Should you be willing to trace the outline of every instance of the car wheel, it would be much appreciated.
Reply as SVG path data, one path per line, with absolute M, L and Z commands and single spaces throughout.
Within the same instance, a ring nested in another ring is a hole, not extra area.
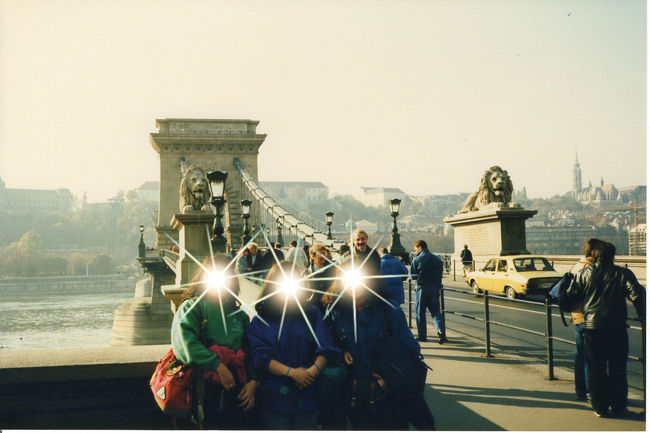
M 471 287 L 472 289 L 472 293 L 477 296 L 480 295 L 481 291 L 476 281 L 472 281 Z
M 513 300 L 517 298 L 517 294 L 514 289 L 515 288 L 510 287 L 506 287 L 505 290 L 507 298 Z

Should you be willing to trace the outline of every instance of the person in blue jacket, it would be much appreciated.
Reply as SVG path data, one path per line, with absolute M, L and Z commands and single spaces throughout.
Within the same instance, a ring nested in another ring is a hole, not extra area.
M 430 252 L 425 241 L 420 239 L 414 243 L 414 250 L 416 254 L 411 265 L 411 278 L 416 280 L 415 304 L 417 329 L 418 331 L 418 341 L 427 342 L 427 329 L 426 314 L 427 308 L 433 317 L 434 324 L 436 328 L 439 339 L 439 343 L 442 344 L 447 341 L 445 333 L 444 320 L 440 307 L 440 289 L 442 285 L 443 264 L 440 258 Z
M 309 305 L 306 300 L 310 293 L 296 288 L 300 276 L 292 274 L 293 263 L 284 261 L 273 266 L 261 290 L 259 300 L 255 307 L 258 315 L 253 319 L 248 330 L 248 335 L 252 360 L 261 383 L 257 399 L 265 426 L 269 429 L 294 430 L 312 430 L 317 428 L 318 416 L 318 404 L 315 381 L 330 359 L 338 355 L 340 351 L 335 345 L 331 334 L 322 319 L 322 315 L 318 307 Z
M 390 297 L 388 300 L 392 302 L 398 307 L 405 302 L 403 282 L 408 278 L 409 271 L 400 260 L 390 254 L 389 253 L 387 247 L 380 247 L 378 250 L 381 260 L 381 276 L 387 276 L 384 280 L 385 286 L 385 290 Z
M 401 353 L 405 356 L 420 356 L 420 347 L 408 327 L 404 313 L 401 309 L 385 302 L 365 288 L 362 284 L 346 283 L 344 272 L 341 280 L 337 280 L 322 300 L 328 315 L 326 320 L 343 354 L 344 360 L 348 367 L 346 400 L 345 405 L 349 421 L 354 429 L 365 430 L 386 430 L 407 429 L 409 420 L 402 404 L 390 391 L 390 387 L 377 372 L 377 362 L 388 348 L 390 339 L 399 343 Z M 427 413 L 430 418 L 429 426 L 433 426 L 433 420 L 424 400 L 419 399 L 425 405 L 419 408 Z

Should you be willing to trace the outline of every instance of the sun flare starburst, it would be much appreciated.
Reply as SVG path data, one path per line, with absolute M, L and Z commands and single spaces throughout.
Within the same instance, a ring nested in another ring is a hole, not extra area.
M 206 279 L 197 283 L 206 285 L 210 290 L 204 292 L 200 297 L 204 296 L 210 291 L 216 291 L 221 305 L 223 295 L 230 295 L 239 302 L 240 307 L 228 315 L 234 315 L 241 311 L 245 311 L 250 315 L 258 317 L 264 324 L 269 325 L 255 310 L 255 305 L 279 294 L 284 294 L 283 311 L 278 337 L 280 339 L 286 310 L 290 303 L 295 303 L 309 330 L 319 346 L 315 332 L 299 299 L 305 299 L 310 296 L 326 294 L 325 291 L 311 288 L 310 282 L 322 281 L 341 282 L 342 290 L 338 293 L 328 293 L 335 299 L 328 307 L 323 317 L 324 321 L 340 300 L 346 295 L 352 298 L 351 306 L 354 321 L 355 341 L 357 332 L 356 316 L 357 296 L 366 291 L 392 307 L 396 308 L 374 289 L 375 285 L 372 280 L 396 277 L 403 277 L 403 275 L 366 275 L 364 266 L 381 242 L 381 238 L 359 264 L 359 258 L 354 253 L 335 260 L 325 257 L 319 251 L 315 252 L 324 259 L 326 265 L 317 269 L 310 268 L 299 278 L 295 257 L 291 265 L 291 272 L 287 273 L 282 266 L 265 231 L 261 227 L 246 245 L 245 244 L 223 269 L 217 269 L 214 265 L 214 257 L 212 270 L 207 268 L 169 235 L 166 236 L 180 249 L 183 254 L 191 259 L 201 267 L 206 274 Z M 240 273 L 235 276 L 229 269 L 236 265 L 243 252 L 257 237 L 262 237 L 282 275 L 279 283 L 267 280 L 264 273 L 256 272 Z M 264 284 L 279 284 L 279 288 L 271 293 L 250 303 L 245 302 L 228 287 L 228 279 L 237 277 Z M 338 271 L 336 276 L 329 277 L 323 276 L 326 270 L 333 267 Z M 222 308 L 222 317 L 225 328 L 226 319 Z M 210 239 L 210 233 L 206 225 L 206 234 Z M 211 244 L 209 241 L 211 257 L 213 257 Z M 301 292 L 306 292 L 307 296 L 301 297 Z M 297 249 L 301 249 L 299 237 Z

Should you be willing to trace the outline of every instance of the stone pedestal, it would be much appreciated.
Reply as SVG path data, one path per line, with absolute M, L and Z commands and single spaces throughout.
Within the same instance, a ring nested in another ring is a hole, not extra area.
M 204 211 L 195 211 L 187 213 L 174 215 L 171 222 L 171 227 L 178 232 L 178 238 L 180 246 L 179 257 L 175 266 L 175 279 L 173 283 L 161 288 L 164 296 L 172 302 L 172 311 L 176 310 L 188 285 L 201 268 L 200 263 L 210 256 L 210 245 L 211 229 L 215 217 L 212 213 Z
M 182 286 L 190 282 L 194 276 L 199 270 L 200 266 L 197 262 L 202 263 L 210 254 L 210 245 L 211 229 L 215 217 L 212 213 L 204 211 L 197 211 L 183 214 L 175 214 L 171 222 L 172 227 L 178 232 L 180 247 L 180 252 L 176 267 L 176 278 L 175 282 L 177 286 Z
M 526 247 L 526 241 L 525 220 L 537 214 L 537 210 L 526 210 L 520 207 L 500 207 L 458 214 L 444 220 L 454 228 L 454 244 L 455 256 L 459 255 L 466 243 L 474 257 L 501 255 L 530 254 Z
M 161 290 L 162 285 L 173 283 L 175 278 L 173 271 L 167 266 L 162 258 L 156 252 L 137 259 L 151 278 L 137 282 L 134 298 L 121 304 L 115 311 L 111 339 L 111 346 L 124 346 L 162 344 L 168 344 L 170 340 L 170 329 L 173 318 L 173 314 L 169 307 L 169 301 L 163 297 Z

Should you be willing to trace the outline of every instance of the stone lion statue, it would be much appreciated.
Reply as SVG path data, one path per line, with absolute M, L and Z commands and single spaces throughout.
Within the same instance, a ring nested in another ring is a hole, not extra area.
M 493 166 L 483 173 L 478 192 L 471 194 L 465 202 L 460 213 L 475 211 L 487 208 L 504 207 L 518 207 L 518 205 L 511 202 L 513 191 L 513 185 L 507 171 L 502 169 L 498 166 Z
M 204 170 L 195 165 L 191 165 L 185 170 L 180 184 L 179 193 L 179 207 L 181 213 L 186 213 L 201 210 L 205 211 L 210 210 L 209 200 L 210 194 L 206 179 Z

